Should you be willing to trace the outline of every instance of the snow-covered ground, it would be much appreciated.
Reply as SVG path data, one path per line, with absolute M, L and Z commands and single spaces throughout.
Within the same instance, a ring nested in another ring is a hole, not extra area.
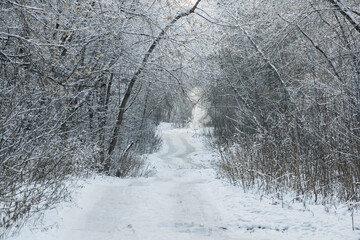
M 350 212 L 340 208 L 330 213 L 325 212 L 323 206 L 309 206 L 305 209 L 301 204 L 289 206 L 284 206 L 272 200 L 264 198 L 260 201 L 259 195 L 243 192 L 240 188 L 232 186 L 217 177 L 212 162 L 216 155 L 206 148 L 197 130 L 189 129 L 174 129 L 168 124 L 161 124 L 161 130 L 164 141 L 163 148 L 159 152 L 149 156 L 149 160 L 156 169 L 154 176 L 147 178 L 122 179 L 98 176 L 88 181 L 75 195 L 77 206 L 69 204 L 63 204 L 56 209 L 46 213 L 45 223 L 53 227 L 45 230 L 32 230 L 28 227 L 24 228 L 20 235 L 10 240 L 188 240 L 217 239 L 215 240 L 247 239 L 360 239 L 359 231 L 352 231 Z

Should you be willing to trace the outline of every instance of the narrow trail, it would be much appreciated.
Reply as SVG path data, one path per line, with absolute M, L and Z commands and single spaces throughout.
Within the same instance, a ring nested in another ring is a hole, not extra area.
M 228 228 L 224 222 L 228 217 L 224 215 L 224 211 L 219 210 L 220 206 L 214 191 L 211 182 L 215 181 L 215 172 L 208 160 L 197 160 L 201 145 L 191 143 L 190 140 L 194 140 L 194 131 L 179 129 L 172 129 L 169 124 L 167 129 L 162 131 L 163 143 L 162 150 L 150 156 L 150 161 L 156 170 L 154 176 L 147 178 L 119 179 L 115 178 L 107 178 L 97 179 L 93 184 L 87 184 L 78 199 L 78 207 L 66 208 L 59 213 L 61 220 L 56 228 L 51 229 L 43 235 L 38 234 L 32 239 L 62 240 L 165 240 L 240 239 L 229 236 L 227 232 Z
M 162 240 L 177 239 L 181 240 L 192 239 L 231 239 L 226 232 L 226 228 L 223 224 L 223 217 L 218 209 L 218 203 L 213 201 L 216 197 L 212 196 L 211 187 L 207 186 L 209 179 L 209 174 L 203 174 L 210 169 L 209 163 L 196 162 L 191 156 L 197 149 L 188 142 L 184 133 L 173 130 L 163 132 L 164 147 L 153 159 L 157 172 L 154 177 L 128 180 L 126 186 L 88 186 L 94 188 L 90 194 L 98 192 L 99 196 L 90 209 L 80 214 L 84 224 L 80 222 L 70 224 L 70 228 L 63 239 L 83 239 L 89 240 L 112 239 L 141 240 L 147 239 Z

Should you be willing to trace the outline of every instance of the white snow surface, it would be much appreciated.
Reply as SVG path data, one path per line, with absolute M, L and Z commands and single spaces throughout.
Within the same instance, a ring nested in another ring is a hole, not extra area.
M 76 204 L 61 204 L 56 209 L 46 212 L 44 221 L 46 225 L 51 227 L 40 229 L 33 229 L 26 225 L 20 234 L 10 240 L 187 240 L 276 239 L 360 239 L 359 231 L 352 231 L 351 215 L 345 208 L 339 207 L 335 210 L 326 213 L 323 206 L 313 205 L 304 207 L 299 203 L 285 206 L 269 198 L 261 198 L 257 193 L 244 193 L 241 188 L 228 184 L 226 180 L 218 178 L 213 163 L 218 156 L 204 145 L 204 137 L 200 137 L 199 130 L 188 129 L 175 129 L 169 124 L 161 124 L 160 131 L 164 141 L 162 149 L 158 152 L 149 156 L 149 160 L 156 170 L 153 177 L 124 179 L 97 176 L 85 182 L 83 188 L 78 189 L 74 196 Z

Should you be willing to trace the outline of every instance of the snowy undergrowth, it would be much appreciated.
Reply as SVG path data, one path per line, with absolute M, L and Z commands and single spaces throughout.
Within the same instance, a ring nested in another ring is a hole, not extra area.
M 336 200 L 336 196 L 330 201 L 319 195 L 316 202 L 314 197 L 307 194 L 301 195 L 289 189 L 283 189 L 276 191 L 276 189 L 269 190 L 265 188 L 263 183 L 260 179 L 256 180 L 256 184 L 244 186 L 241 182 L 241 179 L 236 179 L 239 181 L 233 181 L 222 165 L 221 155 L 213 143 L 212 136 L 212 128 L 203 128 L 197 132 L 197 135 L 203 138 L 204 145 L 209 153 L 212 152 L 210 157 L 212 165 L 217 173 L 217 178 L 221 179 L 222 183 L 226 185 L 230 185 L 234 190 L 238 187 L 238 191 L 242 191 L 243 195 L 249 197 L 253 200 L 257 200 L 258 204 L 263 204 L 265 208 L 270 205 L 280 207 L 283 211 L 289 210 L 289 214 L 306 213 L 310 215 L 314 218 L 320 217 L 319 221 L 325 220 L 331 217 L 346 222 L 344 230 L 348 232 L 352 230 L 355 235 L 359 236 L 360 226 L 360 214 L 357 203 L 342 203 Z M 256 224 L 247 226 L 247 231 L 253 232 L 259 229 L 271 229 L 282 232 L 288 231 L 291 226 L 279 227 L 278 222 L 277 220 L 272 223 L 276 226 L 271 227 L 269 223 L 265 224 Z M 340 234 L 333 233 L 334 235 L 329 238 L 323 237 L 319 238 L 309 235 L 309 239 L 343 239 Z M 322 228 L 330 228 L 330 226 L 336 227 L 336 221 L 333 223 L 325 224 Z M 269 220 L 264 217 L 265 222 Z M 272 237 L 271 237 L 268 239 L 277 239 Z M 307 222 L 302 225 L 306 226 Z M 274 217 L 278 215 L 274 213 Z M 308 224 L 309 228 L 312 224 Z M 312 228 L 315 232 L 315 227 Z M 298 237 L 293 238 L 298 240 Z
M 315 196 L 312 190 L 300 192 L 295 190 L 297 188 L 291 179 L 295 177 L 293 173 L 286 173 L 278 178 L 274 178 L 248 166 L 248 162 L 251 161 L 240 156 L 234 153 L 239 151 L 238 146 L 231 147 L 227 150 L 218 146 L 214 141 L 210 139 L 209 141 L 213 148 L 216 148 L 219 156 L 219 160 L 216 165 L 220 176 L 226 179 L 232 184 L 239 187 L 245 192 L 251 192 L 257 195 L 261 198 L 268 198 L 273 200 L 275 204 L 280 204 L 284 206 L 291 206 L 298 205 L 305 209 L 309 206 L 314 205 L 321 205 L 326 212 L 331 212 L 336 213 L 338 209 L 347 209 L 353 214 L 358 214 L 359 210 L 359 203 L 352 201 L 344 202 L 335 194 L 324 196 L 319 190 L 317 195 Z M 334 193 L 339 193 L 338 189 L 343 187 L 339 184 L 334 184 Z M 283 180 L 285 178 L 288 179 L 286 184 Z M 212 138 L 211 133 L 210 138 Z

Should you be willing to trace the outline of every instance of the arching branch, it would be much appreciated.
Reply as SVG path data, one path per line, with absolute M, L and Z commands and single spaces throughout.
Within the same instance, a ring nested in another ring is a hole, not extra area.
M 202 0 L 197 0 L 193 7 L 186 11 L 178 14 L 172 21 L 167 24 L 164 28 L 154 40 L 149 48 L 146 53 L 139 68 L 134 74 L 131 79 L 127 88 L 124 96 L 121 103 L 114 130 L 112 136 L 110 145 L 108 151 L 108 156 L 112 155 L 116 145 L 120 127 L 122 123 L 127 104 L 131 94 L 132 94 L 132 90 L 139 76 L 143 71 L 147 65 L 149 58 L 159 43 L 164 37 L 167 32 L 180 18 L 185 17 L 192 14 L 196 9 L 201 1 Z M 105 171 L 107 170 L 105 165 Z

